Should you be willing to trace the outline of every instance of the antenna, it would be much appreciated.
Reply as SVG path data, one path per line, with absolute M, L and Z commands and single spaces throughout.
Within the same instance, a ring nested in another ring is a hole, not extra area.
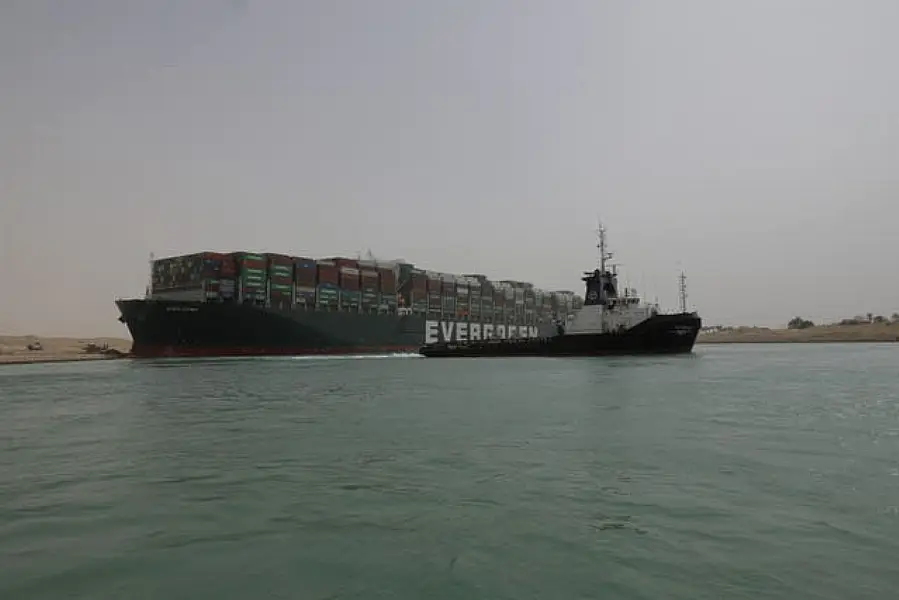
M 682 271 L 679 277 L 679 284 L 680 304 L 681 312 L 686 314 L 687 310 L 687 305 L 686 274 Z

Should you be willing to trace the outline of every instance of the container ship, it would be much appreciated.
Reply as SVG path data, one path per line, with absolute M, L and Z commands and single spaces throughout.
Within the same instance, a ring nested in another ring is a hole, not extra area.
M 701 327 L 701 319 L 696 312 L 688 312 L 686 308 L 686 277 L 681 273 L 681 312 L 666 314 L 659 313 L 657 306 L 643 303 L 635 291 L 629 290 L 620 293 L 617 273 L 613 264 L 607 269 L 607 262 L 612 256 L 605 248 L 605 230 L 600 226 L 599 239 L 600 264 L 598 269 L 584 273 L 582 279 L 586 286 L 586 301 L 562 322 L 558 323 L 556 331 L 527 339 L 499 339 L 431 342 L 420 347 L 420 353 L 426 357 L 468 357 L 585 356 L 647 354 L 675 354 L 691 352 Z
M 425 269 L 404 261 L 363 260 L 343 257 L 313 258 L 268 253 L 204 251 L 186 255 L 151 260 L 151 275 L 145 298 L 116 299 L 121 321 L 127 325 L 133 341 L 131 352 L 133 357 L 196 357 L 347 354 L 417 353 L 423 344 L 464 342 L 470 340 L 540 338 L 585 303 L 574 291 L 543 291 L 530 283 L 510 280 L 494 281 L 483 275 L 442 273 Z

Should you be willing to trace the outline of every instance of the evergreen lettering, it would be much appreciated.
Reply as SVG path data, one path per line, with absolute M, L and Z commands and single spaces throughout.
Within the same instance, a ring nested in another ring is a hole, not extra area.
M 431 344 L 439 342 L 461 342 L 487 340 L 496 338 L 503 339 L 532 338 L 538 336 L 538 328 L 533 326 L 498 325 L 463 322 L 427 320 L 425 324 L 425 344 Z

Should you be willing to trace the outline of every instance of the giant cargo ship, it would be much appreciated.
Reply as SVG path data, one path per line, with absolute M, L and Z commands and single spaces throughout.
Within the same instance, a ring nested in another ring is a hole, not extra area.
M 666 314 L 659 313 L 657 306 L 642 302 L 634 290 L 627 290 L 621 295 L 616 268 L 606 262 L 613 256 L 606 251 L 605 230 L 600 226 L 599 237 L 600 264 L 598 269 L 584 273 L 582 280 L 586 286 L 586 301 L 583 307 L 575 310 L 564 323 L 559 321 L 557 330 L 546 335 L 524 339 L 484 339 L 455 342 L 440 341 L 424 344 L 419 352 L 426 357 L 456 357 L 589 356 L 647 354 L 678 354 L 691 352 L 703 322 L 697 312 L 687 312 L 685 275 L 681 274 L 681 312 Z
M 133 357 L 198 357 L 267 355 L 364 354 L 415 352 L 424 344 L 485 339 L 540 338 L 584 304 L 582 298 L 571 291 L 544 291 L 527 282 L 489 279 L 485 275 L 443 273 L 420 268 L 409 262 L 339 257 L 317 259 L 279 254 L 243 252 L 221 253 L 207 251 L 151 261 L 151 279 L 145 298 L 116 299 L 121 321 L 127 325 L 132 338 Z

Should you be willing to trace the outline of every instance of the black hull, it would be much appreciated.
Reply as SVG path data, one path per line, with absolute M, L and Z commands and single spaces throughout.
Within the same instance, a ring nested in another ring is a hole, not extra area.
M 238 304 L 133 299 L 116 301 L 121 321 L 127 325 L 133 341 L 131 353 L 136 357 L 300 356 L 306 355 L 349 354 L 415 353 L 437 331 L 441 340 L 449 330 L 451 342 L 462 322 L 443 322 L 436 324 L 421 315 L 367 314 L 332 311 L 283 310 Z M 529 329 L 535 335 L 545 335 L 549 328 L 548 324 Z M 463 330 L 472 324 L 465 322 Z
M 701 318 L 691 312 L 683 314 L 656 315 L 626 331 L 618 333 L 563 335 L 538 339 L 457 344 L 440 343 L 425 345 L 419 349 L 420 354 L 433 358 L 472 357 L 565 357 L 691 353 L 701 326 Z

